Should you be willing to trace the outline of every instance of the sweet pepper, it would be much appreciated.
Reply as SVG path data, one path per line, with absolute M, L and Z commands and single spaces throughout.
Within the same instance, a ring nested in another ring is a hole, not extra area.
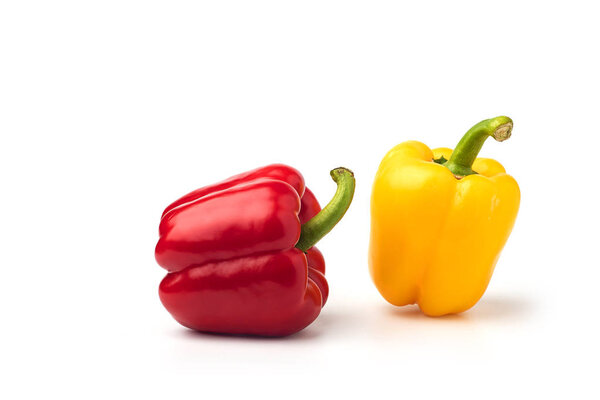
M 388 152 L 380 164 L 373 186 L 371 202 L 371 228 L 369 262 L 371 276 L 381 295 L 391 304 L 399 306 L 416 303 L 426 315 L 435 316 L 462 312 L 472 307 L 485 292 L 500 254 L 512 230 L 519 209 L 520 193 L 518 184 L 497 161 L 476 157 L 488 136 L 502 142 L 510 137 L 513 125 L 511 118 L 503 116 L 482 121 L 471 128 L 454 149 L 442 148 L 431 150 L 424 144 L 416 141 L 401 143 Z
M 338 186 L 334 197 L 322 210 L 313 193 L 306 188 L 301 174 L 289 166 L 277 164 L 264 167 L 232 177 L 222 182 L 193 191 L 168 206 L 163 213 L 159 228 L 159 238 L 155 251 L 156 261 L 169 272 L 159 285 L 159 296 L 164 306 L 180 324 L 192 329 L 207 332 L 269 336 L 282 336 L 294 333 L 309 325 L 319 314 L 327 299 L 328 292 L 323 255 L 313 245 L 330 231 L 342 217 L 351 203 L 355 184 L 352 172 L 344 168 L 337 168 L 330 172 Z

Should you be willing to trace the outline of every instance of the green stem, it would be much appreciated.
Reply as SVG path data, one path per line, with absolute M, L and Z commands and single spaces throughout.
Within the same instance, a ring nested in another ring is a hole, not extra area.
M 482 121 L 472 127 L 463 137 L 457 145 L 448 161 L 443 164 L 456 176 L 460 178 L 468 175 L 477 174 L 472 170 L 472 166 L 486 139 L 491 136 L 497 141 L 501 142 L 508 139 L 511 135 L 513 123 L 509 117 L 503 116 L 498 117 Z
M 348 209 L 353 198 L 355 187 L 355 183 L 354 174 L 348 169 L 342 167 L 334 169 L 329 173 L 337 185 L 337 190 L 330 202 L 316 215 L 311 219 L 302 225 L 300 237 L 295 247 L 305 252 L 312 247 L 322 238 L 333 229 L 333 228 L 342 218 Z

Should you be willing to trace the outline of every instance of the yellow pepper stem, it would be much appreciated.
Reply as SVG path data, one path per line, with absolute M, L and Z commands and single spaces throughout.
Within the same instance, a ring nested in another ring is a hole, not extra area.
M 497 141 L 501 142 L 510 138 L 513 126 L 513 122 L 510 117 L 500 116 L 495 118 L 484 120 L 473 126 L 463 137 L 457 145 L 448 161 L 443 164 L 456 176 L 460 178 L 468 175 L 477 174 L 472 170 L 472 166 L 486 139 L 491 136 Z

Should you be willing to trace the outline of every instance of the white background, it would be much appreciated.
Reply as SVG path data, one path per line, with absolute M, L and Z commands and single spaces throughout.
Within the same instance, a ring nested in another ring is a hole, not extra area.
M 116 1 L 3 1 L 0 6 L 1 264 L 0 396 L 4 398 L 342 398 L 353 394 L 361 398 L 531 398 L 554 394 L 563 398 L 597 398 L 599 345 L 598 176 L 600 64 L 598 10 L 593 1 L 428 1 L 414 2 L 384 1 Z M 160 214 L 169 202 L 195 188 L 271 162 L 285 162 L 301 170 L 322 204 L 335 192 L 327 171 L 341 165 L 354 169 L 358 183 L 354 202 L 345 218 L 319 245 L 326 258 L 331 297 L 318 320 L 296 336 L 273 340 L 195 334 L 178 325 L 158 302 L 157 287 L 165 272 L 155 263 L 153 254 Z M 436 319 L 424 317 L 414 307 L 396 308 L 383 301 L 369 278 L 367 263 L 370 188 L 380 159 L 394 144 L 414 138 L 433 146 L 453 146 L 468 128 L 480 120 L 504 114 L 515 119 L 513 137 L 505 143 L 487 142 L 481 155 L 499 159 L 522 186 L 522 202 L 519 217 L 486 294 L 476 307 L 461 315 Z

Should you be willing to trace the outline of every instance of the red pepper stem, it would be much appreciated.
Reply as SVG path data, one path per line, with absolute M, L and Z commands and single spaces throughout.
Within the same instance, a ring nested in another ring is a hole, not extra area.
M 300 237 L 295 247 L 305 252 L 316 244 L 322 238 L 333 229 L 333 228 L 342 218 L 348 209 L 352 201 L 355 189 L 355 180 L 353 172 L 346 168 L 341 167 L 335 169 L 330 172 L 331 177 L 337 183 L 337 190 L 330 202 L 316 215 L 311 219 L 302 225 Z
M 468 175 L 477 174 L 472 170 L 472 166 L 487 138 L 491 136 L 497 141 L 503 141 L 510 138 L 513 126 L 513 122 L 509 117 L 503 116 L 498 117 L 482 121 L 472 127 L 463 137 L 457 145 L 448 161 L 443 164 L 456 176 L 460 178 Z

